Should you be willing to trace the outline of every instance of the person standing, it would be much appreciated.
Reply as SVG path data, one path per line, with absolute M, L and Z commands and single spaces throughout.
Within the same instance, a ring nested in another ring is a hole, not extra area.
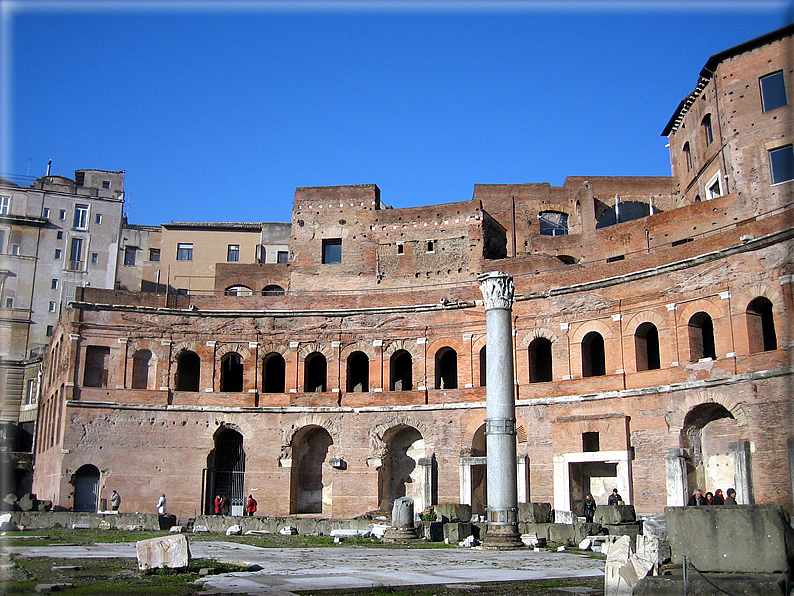
M 214 501 L 214 511 L 215 515 L 220 515 L 223 502 L 223 501 L 220 495 L 217 495 Z
M 622 496 L 618 493 L 618 489 L 614 488 L 611 495 L 608 498 L 608 505 L 612 506 L 621 504 L 623 501 Z
M 593 519 L 596 508 L 596 503 L 590 492 L 586 494 L 584 501 L 583 508 L 583 512 L 587 523 L 593 523 Z
M 230 501 L 228 497 L 223 495 L 222 499 L 221 508 L 221 513 L 224 515 L 229 515 L 230 509 Z
M 166 512 L 166 498 L 165 494 L 161 494 L 157 504 L 157 510 L 159 514 L 165 514 Z
M 724 504 L 727 505 L 737 505 L 736 498 L 736 492 L 734 488 L 729 488 L 727 491 L 727 495 Z
M 689 506 L 704 506 L 708 504 L 706 497 L 703 494 L 701 489 L 697 488 L 694 493 L 690 498 L 687 504 Z
M 112 511 L 118 511 L 120 506 L 121 500 L 119 493 L 115 490 L 113 490 L 110 498 L 111 508 Z
M 252 495 L 249 495 L 246 507 L 246 514 L 249 516 L 253 516 L 257 509 L 257 502 Z
M 713 505 L 724 505 L 725 501 L 722 490 L 722 489 L 717 488 L 713 496 Z

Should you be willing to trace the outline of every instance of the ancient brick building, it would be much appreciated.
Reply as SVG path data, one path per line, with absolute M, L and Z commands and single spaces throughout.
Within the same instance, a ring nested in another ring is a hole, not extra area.
M 591 491 L 601 504 L 614 487 L 641 513 L 660 512 L 666 504 L 681 504 L 696 485 L 707 490 L 736 486 L 740 502 L 793 504 L 794 426 L 790 348 L 792 333 L 792 108 L 791 26 L 716 55 L 706 63 L 695 90 L 677 108 L 664 132 L 670 141 L 672 177 L 569 177 L 564 184 L 476 185 L 471 201 L 403 209 L 385 208 L 376 185 L 296 189 L 287 263 L 219 264 L 215 272 L 215 295 L 163 294 L 82 289 L 56 329 L 44 372 L 34 491 L 63 508 L 92 509 L 115 488 L 123 495 L 123 511 L 152 511 L 160 493 L 166 493 L 172 511 L 207 513 L 214 494 L 228 494 L 239 513 L 244 494 L 256 495 L 262 515 L 307 514 L 346 517 L 389 506 L 397 496 L 414 496 L 419 509 L 435 503 L 469 503 L 481 513 L 485 502 L 485 315 L 476 275 L 497 269 L 513 276 L 516 289 L 513 317 L 519 501 L 551 501 L 556 509 L 580 512 L 583 495 Z

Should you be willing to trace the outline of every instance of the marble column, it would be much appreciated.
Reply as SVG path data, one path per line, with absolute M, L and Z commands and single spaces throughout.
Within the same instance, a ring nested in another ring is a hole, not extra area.
M 752 476 L 751 449 L 749 440 L 729 443 L 728 448 L 733 456 L 734 468 L 734 477 L 737 503 L 745 505 L 755 504 L 754 499 Z
M 516 442 L 516 427 L 512 338 L 512 308 L 514 289 L 512 277 L 502 272 L 491 272 L 479 276 L 486 313 L 487 353 L 486 376 L 486 416 L 487 474 L 487 530 L 482 547 L 497 549 L 519 548 L 523 546 L 518 529 L 518 520 Z
M 679 448 L 667 449 L 667 454 L 665 460 L 666 470 L 667 506 L 683 506 L 687 505 L 688 499 L 687 474 L 686 461 L 683 454 L 683 450 Z

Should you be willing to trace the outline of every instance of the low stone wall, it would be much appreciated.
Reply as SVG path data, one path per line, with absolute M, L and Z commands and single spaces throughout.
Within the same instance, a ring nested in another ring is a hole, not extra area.
M 107 522 L 111 528 L 124 529 L 161 530 L 160 515 L 156 514 L 127 513 L 111 514 L 105 514 L 78 512 L 36 512 L 32 511 L 26 512 L 10 512 L 10 524 L 26 529 L 46 529 L 58 527 L 73 528 L 75 524 L 84 525 L 93 529 L 99 528 L 102 521 Z
M 272 533 L 276 533 L 284 527 L 295 527 L 300 535 L 315 534 L 329 535 L 331 531 L 336 529 L 355 530 L 369 530 L 373 523 L 382 524 L 388 524 L 388 522 L 375 522 L 371 520 L 362 518 L 348 519 L 337 519 L 302 517 L 244 517 L 220 515 L 211 515 L 196 517 L 195 526 L 204 526 L 211 532 L 224 532 L 233 525 L 239 525 L 242 529 L 243 533 L 250 530 L 265 531 Z

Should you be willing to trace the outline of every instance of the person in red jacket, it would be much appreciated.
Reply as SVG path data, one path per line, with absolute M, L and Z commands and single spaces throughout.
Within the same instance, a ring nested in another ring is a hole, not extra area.
M 216 515 L 220 515 L 221 513 L 222 499 L 220 495 L 217 495 L 214 501 L 214 512 Z
M 246 514 L 249 516 L 253 516 L 257 509 L 257 501 L 250 494 L 247 501 L 246 510 Z

